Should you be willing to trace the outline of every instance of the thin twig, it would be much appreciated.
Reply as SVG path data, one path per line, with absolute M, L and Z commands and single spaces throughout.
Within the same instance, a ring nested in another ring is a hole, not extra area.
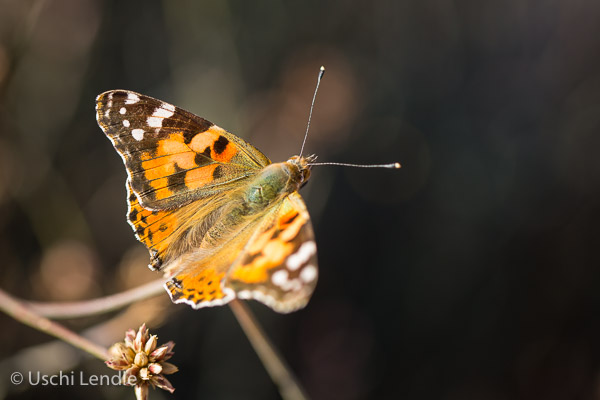
M 303 400 L 308 398 L 303 389 L 289 367 L 274 347 L 245 303 L 234 298 L 229 304 L 234 314 L 274 383 L 278 386 L 282 398 L 289 400 Z
M 114 310 L 140 300 L 155 296 L 163 292 L 163 280 L 161 279 L 121 293 L 87 301 L 64 303 L 44 303 L 19 301 L 0 289 L 0 309 L 12 317 L 36 329 L 54 336 L 103 360 L 107 359 L 107 350 L 82 337 L 58 324 L 45 318 L 72 318 L 93 315 Z M 249 340 L 262 362 L 271 378 L 278 387 L 282 397 L 287 400 L 303 400 L 308 398 L 304 391 L 288 366 L 278 353 L 247 306 L 235 298 L 229 305 Z
M 108 359 L 108 353 L 106 349 L 69 330 L 61 325 L 37 314 L 24 304 L 0 289 L 0 311 L 4 312 L 13 318 L 33 328 L 58 338 L 102 360 Z
M 88 316 L 110 312 L 135 302 L 159 295 L 164 293 L 163 285 L 165 280 L 159 279 L 138 287 L 116 294 L 91 300 L 75 302 L 58 302 L 54 303 L 34 302 L 27 302 L 26 305 L 34 312 L 42 316 L 55 319 L 61 319 L 74 318 Z

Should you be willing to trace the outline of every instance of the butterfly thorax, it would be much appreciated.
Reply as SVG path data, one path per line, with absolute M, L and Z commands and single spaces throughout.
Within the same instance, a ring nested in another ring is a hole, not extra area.
M 243 190 L 243 205 L 245 212 L 244 214 L 250 215 L 260 212 L 274 204 L 278 203 L 282 197 L 286 196 L 298 190 L 308 179 L 310 175 L 310 170 L 307 164 L 307 158 L 295 156 L 284 162 L 271 164 L 265 167 L 257 176 L 253 178 Z

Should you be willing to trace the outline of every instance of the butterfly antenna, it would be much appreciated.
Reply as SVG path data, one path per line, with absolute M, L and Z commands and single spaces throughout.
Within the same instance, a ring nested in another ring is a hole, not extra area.
M 326 162 L 322 163 L 309 163 L 308 166 L 321 166 L 325 165 L 344 166 L 348 167 L 369 168 L 383 168 L 396 169 L 401 168 L 401 164 L 397 162 L 393 163 L 385 164 L 365 164 L 367 165 L 359 164 L 342 163 L 332 162 Z
M 303 150 L 306 142 L 311 120 L 314 105 L 317 93 L 320 83 L 321 80 L 324 74 L 325 70 L 324 66 L 321 66 L 320 69 L 317 82 L 312 101 L 309 114 L 307 126 L 306 131 L 304 138 L 299 156 L 300 157 L 302 156 Z

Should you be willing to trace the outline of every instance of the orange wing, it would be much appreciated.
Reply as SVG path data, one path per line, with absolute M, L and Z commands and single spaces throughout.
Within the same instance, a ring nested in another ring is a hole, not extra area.
M 264 223 L 247 245 L 243 254 L 230 269 L 225 286 L 234 290 L 239 298 L 257 300 L 282 313 L 291 312 L 303 307 L 307 304 L 317 283 L 318 269 L 313 229 L 306 207 L 300 195 L 295 191 L 284 200 L 278 210 Z
M 177 217 L 173 211 L 154 211 L 148 210 L 142 207 L 132 190 L 128 179 L 127 181 L 128 203 L 128 221 L 134 230 L 136 238 L 141 242 L 149 249 L 151 256 L 149 267 L 153 270 L 160 269 L 164 257 L 163 255 L 168 249 L 172 239 L 174 230 L 180 224 Z
M 123 159 L 126 167 L 131 188 L 143 208 L 154 210 L 166 210 L 180 207 L 197 199 L 209 196 L 237 187 L 237 182 L 253 175 L 270 163 L 269 159 L 248 143 L 206 120 L 165 102 L 130 91 L 112 90 L 97 96 L 96 106 L 98 123 Z
M 199 249 L 197 253 L 185 257 L 174 265 L 174 275 L 165 285 L 174 303 L 186 303 L 195 308 L 225 304 L 235 297 L 258 300 L 279 312 L 289 312 L 305 307 L 316 285 L 318 272 L 314 236 L 308 213 L 300 195 L 296 192 L 283 200 L 281 204 L 268 212 L 229 242 L 214 251 Z M 241 254 L 234 250 L 243 248 Z

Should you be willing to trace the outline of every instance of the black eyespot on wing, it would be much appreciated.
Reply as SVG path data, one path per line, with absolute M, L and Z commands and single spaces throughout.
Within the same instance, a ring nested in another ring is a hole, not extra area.
M 229 143 L 229 140 L 223 136 L 220 136 L 218 140 L 213 144 L 213 148 L 216 154 L 221 154 L 226 148 Z

